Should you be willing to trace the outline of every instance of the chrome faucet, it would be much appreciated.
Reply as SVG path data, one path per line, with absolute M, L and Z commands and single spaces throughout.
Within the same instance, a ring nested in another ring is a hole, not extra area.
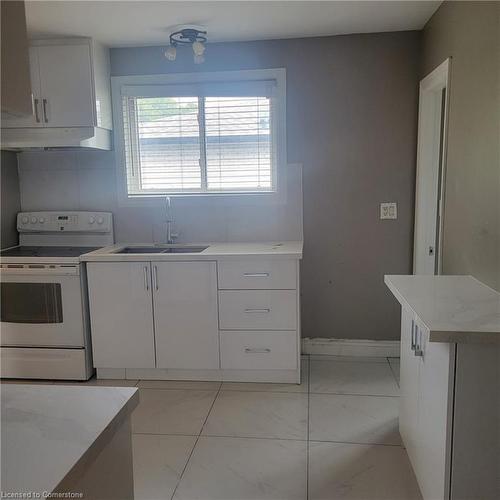
M 165 209 L 166 207 L 166 244 L 173 244 L 178 236 L 178 234 L 172 231 L 174 221 L 171 208 L 171 200 L 170 196 L 166 196 L 165 200 L 166 204 Z

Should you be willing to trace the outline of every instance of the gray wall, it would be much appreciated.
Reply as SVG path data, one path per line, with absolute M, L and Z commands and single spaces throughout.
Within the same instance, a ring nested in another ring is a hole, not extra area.
M 411 271 L 418 68 L 419 58 L 419 34 L 415 32 L 391 33 L 209 45 L 204 66 L 194 66 L 189 53 L 180 53 L 176 63 L 168 63 L 162 56 L 163 48 L 114 49 L 111 55 L 112 75 L 283 67 L 287 68 L 287 124 L 288 162 L 303 163 L 304 238 L 305 246 L 302 268 L 303 335 L 314 337 L 399 339 L 399 314 L 397 305 L 382 283 L 385 273 L 407 273 Z M 383 201 L 398 201 L 399 217 L 398 221 L 379 221 L 379 203 Z
M 500 291 L 500 75 L 500 2 L 444 2 L 427 24 L 423 32 L 423 55 L 421 76 L 423 77 L 448 57 L 452 56 L 451 71 L 450 101 L 444 225 L 443 270 L 444 274 L 470 274 Z
M 288 163 L 303 163 L 304 260 L 302 264 L 303 336 L 369 339 L 399 339 L 399 308 L 382 283 L 385 273 L 406 273 L 411 272 L 419 49 L 419 32 L 392 33 L 208 45 L 205 65 L 195 66 L 189 53 L 180 53 L 176 63 L 168 63 L 163 56 L 164 47 L 113 49 L 111 53 L 112 75 L 286 67 L 287 71 L 287 129 Z M 118 206 L 114 197 L 116 187 L 113 168 L 113 153 L 22 153 L 19 158 L 23 209 L 51 208 L 110 209 L 114 214 L 117 241 L 151 241 L 161 237 L 163 210 L 160 204 L 137 208 Z M 185 241 L 203 240 L 244 241 L 294 239 L 302 237 L 302 193 L 300 169 L 289 168 L 289 183 L 286 203 L 277 205 L 242 205 L 235 207 L 220 206 L 205 200 L 174 201 L 174 211 Z M 398 201 L 399 218 L 395 221 L 379 221 L 379 202 Z
M 0 244 L 2 248 L 9 247 L 18 244 L 18 234 L 16 228 L 16 216 L 20 209 L 20 196 L 16 154 L 12 152 L 1 151 L 0 174 L 1 196 L 1 235 Z

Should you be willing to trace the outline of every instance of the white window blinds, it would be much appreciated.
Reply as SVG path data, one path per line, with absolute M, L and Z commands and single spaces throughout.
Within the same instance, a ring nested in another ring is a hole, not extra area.
M 276 190 L 275 134 L 273 124 L 273 82 L 269 81 L 205 84 L 133 86 L 122 86 L 122 101 L 125 163 L 129 196 L 138 196 L 183 193 L 210 193 L 267 192 Z

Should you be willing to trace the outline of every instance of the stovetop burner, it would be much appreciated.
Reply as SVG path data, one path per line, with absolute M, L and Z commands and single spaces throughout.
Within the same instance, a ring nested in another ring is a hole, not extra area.
M 83 254 L 96 250 L 101 247 L 77 247 L 55 246 L 20 246 L 9 249 L 0 251 L 0 257 L 78 257 Z

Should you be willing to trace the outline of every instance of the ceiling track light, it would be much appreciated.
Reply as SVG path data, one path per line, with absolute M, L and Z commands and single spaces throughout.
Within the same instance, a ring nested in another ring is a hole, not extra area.
M 207 36 L 207 31 L 196 29 L 198 28 L 189 27 L 173 32 L 170 36 L 170 46 L 166 49 L 164 54 L 167 60 L 171 61 L 175 61 L 177 56 L 177 47 L 191 45 L 193 51 L 195 64 L 202 64 L 205 60 L 204 53 L 206 49 Z

